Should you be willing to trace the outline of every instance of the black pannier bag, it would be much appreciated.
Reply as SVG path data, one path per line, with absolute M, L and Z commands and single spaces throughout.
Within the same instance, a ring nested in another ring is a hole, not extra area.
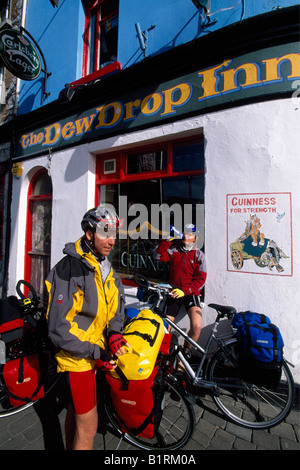
M 18 298 L 14 296 L 10 296 L 10 297 L 0 300 L 0 335 L 1 339 L 6 343 L 17 340 L 23 336 L 23 331 L 24 323 L 21 309 Z

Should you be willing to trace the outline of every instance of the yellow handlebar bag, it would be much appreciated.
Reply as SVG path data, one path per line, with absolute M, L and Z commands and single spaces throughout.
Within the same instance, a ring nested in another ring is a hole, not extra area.
M 128 380 L 143 380 L 148 378 L 152 373 L 164 335 L 164 326 L 163 321 L 159 316 L 148 309 L 144 309 L 134 318 L 128 323 L 124 330 L 123 336 L 129 344 L 130 348 L 123 346 L 126 354 L 121 356 L 116 360 L 117 364 Z M 114 378 L 119 378 L 118 373 L 114 370 L 109 371 Z

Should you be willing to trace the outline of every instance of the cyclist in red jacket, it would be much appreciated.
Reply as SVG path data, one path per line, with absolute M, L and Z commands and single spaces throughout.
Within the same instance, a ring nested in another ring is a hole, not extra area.
M 154 253 L 154 258 L 159 261 L 169 263 L 170 267 L 170 275 L 169 282 L 173 287 L 172 294 L 173 298 L 169 300 L 167 310 L 167 316 L 174 320 L 179 311 L 180 307 L 184 305 L 187 311 L 190 321 L 190 326 L 189 335 L 196 343 L 199 338 L 202 326 L 202 313 L 200 303 L 200 294 L 207 278 L 205 255 L 198 247 L 196 242 L 199 234 L 194 224 L 187 224 L 184 228 L 183 239 L 165 240 L 162 241 Z M 191 346 L 185 342 L 185 348 L 189 349 Z

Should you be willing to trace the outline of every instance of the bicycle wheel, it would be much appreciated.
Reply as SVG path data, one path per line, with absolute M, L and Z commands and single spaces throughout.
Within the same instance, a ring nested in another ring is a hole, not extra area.
M 21 412 L 35 404 L 40 400 L 31 401 L 25 404 L 21 405 L 17 407 L 11 405 L 9 397 L 2 373 L 0 375 L 0 418 L 8 417 Z M 43 363 L 44 371 L 42 368 L 42 382 L 46 396 L 54 387 L 57 383 L 61 375 L 62 374 L 57 374 L 56 369 L 53 365 L 49 360 L 48 353 L 46 356 Z
M 255 429 L 264 429 L 272 427 L 283 421 L 289 413 L 292 406 L 294 393 L 294 382 L 290 371 L 286 363 L 283 362 L 281 378 L 277 385 L 271 386 L 262 386 L 249 383 L 243 380 L 238 365 L 236 346 L 236 339 L 226 345 L 226 355 L 221 349 L 214 355 L 209 366 L 208 375 L 209 380 L 218 383 L 217 391 L 213 396 L 214 401 L 222 412 L 232 421 L 244 427 Z
M 155 437 L 151 439 L 146 439 L 127 433 L 122 432 L 118 423 L 118 419 L 112 405 L 109 395 L 105 401 L 105 408 L 109 421 L 118 433 L 120 437 L 123 437 L 125 441 L 141 449 L 148 450 L 156 449 L 163 450 L 174 450 L 183 447 L 189 440 L 193 433 L 195 425 L 195 418 L 193 406 L 188 400 L 183 391 L 176 387 L 170 378 L 165 378 L 165 388 L 163 402 L 163 415 L 157 432 Z

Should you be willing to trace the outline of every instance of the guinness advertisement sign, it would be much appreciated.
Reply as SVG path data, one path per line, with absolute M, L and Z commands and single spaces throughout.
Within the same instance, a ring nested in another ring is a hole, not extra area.
M 21 79 L 29 81 L 36 79 L 39 75 L 41 71 L 41 61 L 37 50 L 33 44 L 20 32 L 14 29 L 8 28 L 0 31 L 0 56 L 6 68 L 14 75 Z

